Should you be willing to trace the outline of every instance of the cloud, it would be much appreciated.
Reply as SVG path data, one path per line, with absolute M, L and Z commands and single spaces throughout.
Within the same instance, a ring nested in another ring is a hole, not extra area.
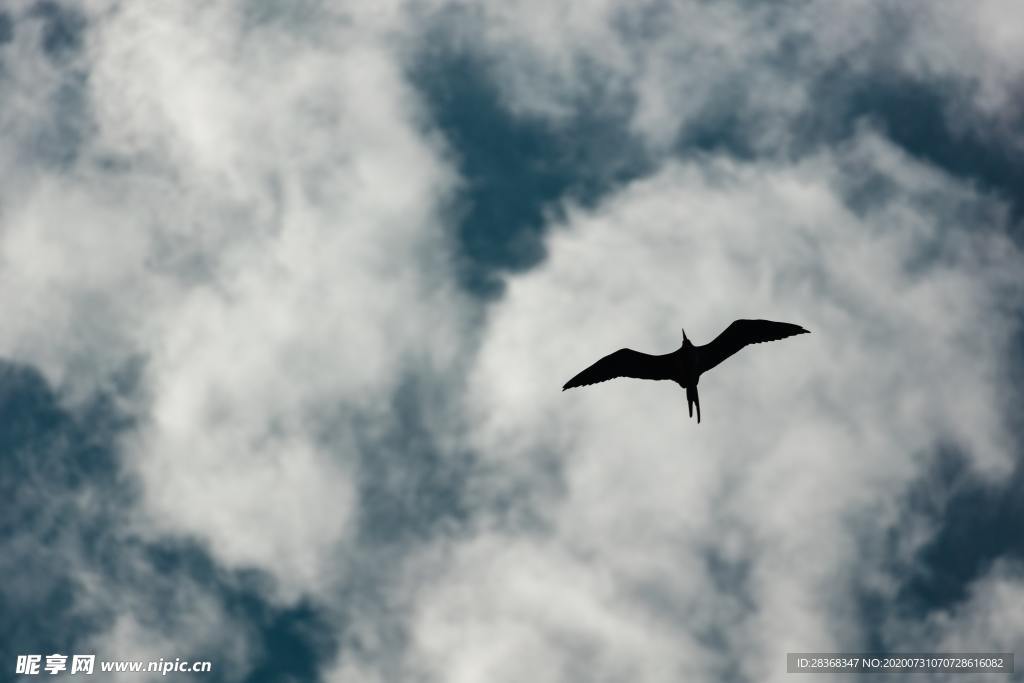
M 818 87 L 862 79 L 928 82 L 946 93 L 941 106 L 961 135 L 967 130 L 1019 144 L 1019 108 L 1012 94 L 1020 88 L 1021 77 L 1015 3 L 1007 1 L 887 4 L 869 0 L 837 4 L 821 0 L 802 0 L 780 3 L 637 2 L 626 6 L 612 2 L 572 3 L 528 2 L 513 6 L 441 1 L 428 5 L 438 12 L 457 44 L 477 51 L 490 66 L 511 111 L 563 120 L 575 112 L 623 100 L 630 102 L 630 127 L 653 153 L 664 153 L 679 143 L 704 142 L 709 127 L 722 144 L 722 126 L 729 126 L 732 142 L 753 153 L 770 154 L 806 146 L 814 137 L 801 120 L 820 109 L 836 105 L 816 97 Z
M 906 68 L 925 77 L 953 77 L 970 88 L 970 96 L 964 104 L 969 110 L 998 119 L 1004 117 L 1018 119 L 1021 114 L 1019 103 L 1013 94 L 1021 88 L 1022 31 L 1021 26 L 1022 10 L 1018 4 L 1002 0 L 987 0 L 977 3 L 954 2 L 940 7 L 924 3 L 915 3 L 907 8 L 907 13 L 919 18 L 901 55 Z
M 98 2 L 81 9 L 14 7 L 0 36 L 0 130 L 0 304 L 0 356 L 41 369 L 68 412 L 110 396 L 129 426 L 105 437 L 118 456 L 109 466 L 139 493 L 109 515 L 106 532 L 147 548 L 186 547 L 210 564 L 178 581 L 126 550 L 120 572 L 92 564 L 80 569 L 79 597 L 115 596 L 95 647 L 174 656 L 225 633 L 226 679 L 248 675 L 241 659 L 259 657 L 265 620 L 232 609 L 226 597 L 255 569 L 247 594 L 281 611 L 312 601 L 339 651 L 323 675 L 338 680 L 575 680 L 727 680 L 781 677 L 784 651 L 915 641 L 921 628 L 956 643 L 985 634 L 980 614 L 1020 583 L 1010 564 L 979 580 L 966 602 L 923 617 L 926 626 L 892 619 L 882 637 L 862 615 L 864 594 L 895 595 L 941 518 L 908 514 L 908 492 L 928 479 L 942 448 L 961 453 L 970 474 L 995 487 L 1017 465 L 1006 382 L 1022 290 L 1011 206 L 967 166 L 932 166 L 853 100 L 858 90 L 822 84 L 914 81 L 935 96 L 950 135 L 969 130 L 989 149 L 1015 144 L 1017 51 L 1004 2 L 890 7 L 879 3 L 553 3 L 507 6 L 447 2 L 337 6 L 242 3 L 163 6 Z M 680 325 L 697 341 L 708 341 L 733 318 L 755 316 L 797 321 L 815 334 L 743 352 L 702 383 L 703 423 L 689 423 L 677 388 L 624 381 L 561 395 L 563 380 L 614 348 L 675 349 Z M 495 106 L 476 111 L 483 134 L 463 134 L 430 88 L 468 74 L 481 82 L 462 84 Z M 483 300 L 460 289 L 459 269 L 467 252 L 507 284 L 503 295 Z M 509 170 L 487 149 L 489 131 L 526 140 Z M 179 611 L 168 628 L 151 589 Z M 500 223 L 489 251 L 483 216 Z
M 44 176 L 20 197 L 12 197 L 3 242 L 6 290 L 20 292 L 21 324 L 4 335 L 5 352 L 44 367 L 55 381 L 88 382 L 135 355 L 144 358 L 149 405 L 139 407 L 145 427 L 125 445 L 126 465 L 141 479 L 156 528 L 201 535 L 230 566 L 263 566 L 294 587 L 314 584 L 328 569 L 353 513 L 352 471 L 358 458 L 350 442 L 323 443 L 317 435 L 343 404 L 346 411 L 382 411 L 405 367 L 451 363 L 457 319 L 449 300 L 457 298 L 443 270 L 445 232 L 437 219 L 453 180 L 440 149 L 422 134 L 413 97 L 393 56 L 371 40 L 306 45 L 273 27 L 244 34 L 232 9 L 200 9 L 187 29 L 180 8 L 154 12 L 126 8 L 98 18 L 90 38 L 90 94 L 97 133 L 73 169 Z
M 949 609 L 937 610 L 925 620 L 917 621 L 901 619 L 887 625 L 897 636 L 904 651 L 919 650 L 924 651 L 1018 653 L 1024 638 L 1024 626 L 1017 611 L 1011 607 L 1021 599 L 1022 584 L 1019 562 L 1000 561 L 973 584 L 966 600 Z M 985 674 L 959 675 L 966 680 L 984 680 Z
M 996 379 L 1005 371 L 1015 321 L 1003 308 L 1008 286 L 1019 296 L 1021 255 L 999 231 L 966 231 L 958 220 L 990 200 L 911 160 L 867 129 L 846 147 L 790 165 L 737 163 L 720 157 L 665 165 L 657 175 L 633 183 L 592 210 L 569 210 L 565 223 L 554 228 L 545 265 L 510 280 L 505 299 L 494 307 L 467 399 L 474 448 L 494 469 L 476 483 L 482 500 L 505 500 L 510 485 L 529 492 L 514 499 L 525 510 L 490 509 L 493 522 L 468 541 L 454 543 L 436 587 L 424 589 L 415 639 L 438 679 L 549 677 L 553 680 L 715 678 L 781 676 L 785 651 L 853 649 L 868 636 L 856 613 L 858 584 L 885 578 L 885 543 L 906 503 L 906 491 L 945 443 L 963 450 L 977 471 L 997 482 L 1014 466 L 1013 442 Z M 687 421 L 678 387 L 623 381 L 562 394 L 561 382 L 603 354 L 624 346 L 661 353 L 675 348 L 681 323 L 697 341 L 710 339 L 733 318 L 762 316 L 805 324 L 813 335 L 745 351 L 702 382 L 703 424 Z M 868 200 L 857 196 L 868 181 L 875 186 Z M 529 596 L 518 596 L 521 582 L 530 582 Z M 630 668 L 658 661 L 651 671 Z
M 244 634 L 250 626 L 233 613 L 224 597 L 225 580 L 168 561 L 176 552 L 160 546 L 143 544 L 130 530 L 124 511 L 134 509 L 133 484 L 122 476 L 112 438 L 125 425 L 112 397 L 102 396 L 74 410 L 67 410 L 37 371 L 5 363 L 0 364 L 0 419 L 3 423 L 2 448 L 5 475 L 0 483 L 0 492 L 9 503 L 1 519 L 0 543 L 3 547 L 4 659 L 11 661 L 23 654 L 95 654 L 99 660 L 118 658 L 156 659 L 215 654 L 220 666 L 242 673 L 253 659 Z
M 39 367 L 72 408 L 108 391 L 117 394 L 134 427 L 116 436 L 120 470 L 141 490 L 116 526 L 144 545 L 195 541 L 224 570 L 258 570 L 270 577 L 260 598 L 289 605 L 305 594 L 324 595 L 345 576 L 361 520 L 357 487 L 362 452 L 353 432 L 356 423 L 392 430 L 392 397 L 408 376 L 431 377 L 454 364 L 463 341 L 461 295 L 448 268 L 448 231 L 441 219 L 456 181 L 441 144 L 430 135 L 411 86 L 389 42 L 326 12 L 316 40 L 284 22 L 246 27 L 242 7 L 142 8 L 98 4 L 90 10 L 81 54 L 59 63 L 47 61 L 19 22 L 12 57 L 17 67 L 5 85 L 21 105 L 20 115 L 3 122 L 9 142 L 2 162 L 16 180 L 4 187 L 0 283 L 9 322 L 0 331 L 0 355 Z M 143 613 L 151 586 L 95 580 L 96 591 L 109 591 L 117 619 L 95 638 L 99 648 L 171 655 L 228 628 L 209 618 L 201 593 L 173 601 L 183 612 L 173 626 Z M 19 168 L 20 144 L 50 129 L 51 96 L 74 69 L 88 73 L 85 96 L 91 133 L 74 155 L 56 164 L 32 156 Z M 126 374 L 136 377 L 129 393 L 116 385 Z M 242 649 L 249 635 L 237 631 L 235 644 Z

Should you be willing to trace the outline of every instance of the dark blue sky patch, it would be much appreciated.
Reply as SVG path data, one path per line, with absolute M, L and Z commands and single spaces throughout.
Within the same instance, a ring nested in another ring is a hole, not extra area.
M 1024 517 L 1024 467 L 1018 466 L 1010 478 L 998 484 L 985 483 L 972 474 L 963 455 L 951 446 L 941 450 L 931 470 L 908 491 L 907 501 L 911 517 L 920 516 L 938 523 L 937 531 L 912 559 L 911 566 L 895 568 L 902 581 L 897 594 L 887 601 L 880 598 L 868 602 L 874 623 L 882 625 L 884 615 L 919 619 L 934 611 L 951 609 L 967 598 L 974 582 L 984 577 L 999 559 L 1024 560 L 1024 537 L 1020 532 Z M 894 548 L 905 542 L 906 529 L 898 526 L 890 531 L 889 545 Z
M 943 524 L 939 533 L 921 554 L 923 570 L 907 587 L 907 595 L 918 598 L 932 609 L 940 608 L 962 600 L 973 581 L 983 576 L 997 559 L 1004 558 L 1017 560 L 1024 559 L 1024 537 L 1021 533 L 1021 525 L 1024 521 L 1024 472 L 1019 468 L 1006 485 L 992 488 L 975 481 L 966 481 L 953 495 L 943 512 Z
M 328 665 L 336 653 L 335 630 L 326 614 L 311 603 L 301 602 L 296 606 L 283 609 L 271 609 L 265 604 L 257 600 L 251 602 L 249 612 L 246 617 L 259 628 L 263 654 L 252 672 L 243 680 L 247 683 L 272 683 L 284 680 L 318 681 L 320 670 Z
M 307 600 L 302 600 L 291 606 L 277 606 L 265 599 L 270 591 L 270 578 L 261 572 L 248 570 L 228 571 L 217 565 L 206 550 L 193 541 L 178 539 L 145 545 L 141 548 L 146 560 L 163 575 L 193 582 L 207 587 L 232 621 L 245 629 L 253 657 L 251 671 L 243 677 L 239 671 L 227 669 L 215 644 L 211 644 L 209 649 L 187 654 L 194 659 L 204 659 L 212 662 L 212 676 L 203 676 L 214 681 L 243 681 L 247 683 L 267 683 L 286 680 L 313 681 L 318 679 L 319 671 L 332 661 L 338 646 L 337 631 L 326 610 Z M 170 603 L 173 596 L 169 594 L 156 602 Z
M 87 26 L 85 16 L 75 7 L 48 0 L 44 0 L 33 7 L 30 14 L 42 22 L 41 40 L 40 46 L 46 55 L 55 61 L 61 62 L 79 53 L 84 45 L 84 36 Z
M 66 565 L 69 553 L 87 563 L 88 537 L 102 519 L 83 519 L 74 497 L 88 485 L 103 490 L 108 501 L 121 495 L 114 476 L 116 466 L 112 450 L 101 443 L 118 428 L 119 420 L 109 404 L 101 400 L 77 416 L 64 411 L 44 379 L 33 369 L 0 361 L 0 497 L 5 501 L 0 510 L 0 636 L 4 648 L 3 661 L 13 663 L 15 654 L 66 652 L 78 638 L 86 635 L 107 621 L 108 614 L 84 611 L 77 603 L 70 568 Z
M 68 416 L 59 409 L 55 395 L 39 373 L 27 367 L 0 362 L 0 424 L 3 428 L 0 432 L 0 452 L 7 461 L 13 459 L 20 464 L 25 457 L 24 450 L 53 439 L 53 434 L 59 429 L 67 428 L 70 423 Z
M 811 99 L 821 105 L 806 117 L 801 125 L 805 133 L 801 145 L 831 144 L 850 136 L 859 122 L 869 121 L 914 158 L 938 167 L 951 175 L 973 183 L 1004 198 L 1011 206 L 1015 221 L 1024 216 L 1024 158 L 1014 152 L 1013 146 L 1002 142 L 998 134 L 982 135 L 976 129 L 952 125 L 948 111 L 958 108 L 956 103 L 970 100 L 972 93 L 969 87 L 942 81 L 926 82 L 896 75 L 873 75 L 869 78 L 850 74 L 840 66 L 827 74 L 815 85 Z
M 0 46 L 4 45 L 12 40 L 14 36 L 14 21 L 9 12 L 0 9 Z
M 514 115 L 503 105 L 500 91 L 483 59 L 457 50 L 427 53 L 413 70 L 412 81 L 420 86 L 433 121 L 441 131 L 451 149 L 465 184 L 456 208 L 457 223 L 456 234 L 462 280 L 469 290 L 484 297 L 500 294 L 499 274 L 531 268 L 545 258 L 543 239 L 546 212 L 556 210 L 560 201 L 569 197 L 589 205 L 615 185 L 638 175 L 644 164 L 624 127 L 625 113 L 613 107 L 603 107 L 599 98 L 588 107 L 583 105 L 565 124 Z

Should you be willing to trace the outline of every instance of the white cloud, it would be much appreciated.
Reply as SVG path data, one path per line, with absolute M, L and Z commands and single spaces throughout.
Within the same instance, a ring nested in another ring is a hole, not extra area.
M 850 646 L 863 636 L 851 586 L 868 574 L 884 583 L 882 537 L 901 518 L 905 489 L 929 467 L 937 443 L 956 443 L 979 475 L 997 480 L 1013 464 L 1001 386 L 1013 322 L 1005 312 L 1020 303 L 1021 254 L 1005 239 L 1005 207 L 978 191 L 908 159 L 868 129 L 840 147 L 782 163 L 776 154 L 804 132 L 794 123 L 815 110 L 812 82 L 839 63 L 858 73 L 889 71 L 977 84 L 977 100 L 954 110 L 961 116 L 1015 116 L 1016 50 L 1005 3 L 920 5 L 905 43 L 878 51 L 888 16 L 879 3 L 790 2 L 769 8 L 689 2 L 623 5 L 603 2 L 519 4 L 425 3 L 283 10 L 251 4 L 91 4 L 85 50 L 65 66 L 46 61 L 23 29 L 6 50 L 0 130 L 0 290 L 0 355 L 40 367 L 72 400 L 110 386 L 119 370 L 142 361 L 138 429 L 123 441 L 123 462 L 143 488 L 132 529 L 147 538 L 180 535 L 201 540 L 220 566 L 264 569 L 273 579 L 276 600 L 311 595 L 348 615 L 340 587 L 362 548 L 351 538 L 362 508 L 356 483 L 365 453 L 345 425 L 357 417 L 394 427 L 391 399 L 408 372 L 420 373 L 453 387 L 432 434 L 443 449 L 477 452 L 466 527 L 395 560 L 392 606 L 355 610 L 350 629 L 373 641 L 380 622 L 399 623 L 409 649 L 370 648 L 372 656 L 342 656 L 333 675 L 342 680 L 387 680 L 395 670 L 438 680 L 781 678 L 785 650 Z M 630 103 L 627 126 L 644 144 L 655 170 L 589 209 L 571 206 L 548 233 L 546 262 L 510 280 L 507 296 L 484 314 L 454 288 L 448 207 L 460 180 L 405 70 L 436 21 L 489 63 L 510 112 L 565 122 L 580 107 Z M 622 345 L 652 351 L 674 349 L 680 325 L 697 341 L 708 341 L 735 317 L 792 319 L 815 334 L 749 350 L 712 372 L 702 385 L 703 424 L 689 422 L 677 387 L 622 382 L 561 394 L 561 382 L 598 357 Z M 216 632 L 223 617 L 199 608 L 172 633 L 161 632 L 126 589 L 118 622 L 101 640 L 166 656 L 165 643 Z M 65 167 L 32 156 L 70 72 L 81 73 L 89 134 Z M 733 114 L 760 159 L 745 163 L 714 156 L 670 159 L 672 146 L 697 120 Z M 979 583 L 972 606 L 1017 590 L 1014 576 Z M 977 612 L 964 606 L 942 633 L 972 628 Z
M 785 652 L 854 648 L 864 636 L 855 604 L 857 583 L 882 566 L 884 541 L 902 509 L 907 488 L 930 464 L 937 446 L 952 441 L 965 451 L 981 476 L 1000 478 L 1014 460 L 1001 395 L 993 380 L 1004 370 L 1013 320 L 1004 313 L 1006 284 L 1020 281 L 1021 255 L 998 233 L 965 230 L 956 217 L 989 200 L 904 157 L 868 131 L 844 149 L 789 166 L 710 160 L 667 164 L 659 173 L 624 189 L 590 212 L 576 209 L 551 235 L 548 260 L 536 270 L 510 279 L 507 298 L 494 309 L 469 392 L 473 444 L 493 469 L 477 484 L 481 500 L 498 500 L 511 483 L 539 493 L 518 499 L 539 520 L 540 532 L 501 523 L 450 549 L 450 570 L 424 591 L 415 642 L 442 680 L 541 678 L 658 680 L 725 670 L 731 661 L 748 677 L 782 679 Z M 762 316 L 804 324 L 814 334 L 747 350 L 709 374 L 702 383 L 703 424 L 687 420 L 683 394 L 677 387 L 624 380 L 561 394 L 561 382 L 602 355 L 623 346 L 655 352 L 675 349 L 681 324 L 697 342 L 709 340 L 733 318 Z M 874 176 L 886 188 L 867 208 L 854 213 L 844 199 L 861 176 Z M 552 625 L 552 614 L 575 603 L 577 595 L 591 611 Z M 534 585 L 538 599 L 517 598 L 516 585 Z M 608 605 L 629 595 L 626 610 Z M 507 510 L 495 509 L 496 520 L 511 518 Z
M 512 681 L 618 680 L 671 681 L 683 676 L 702 674 L 701 644 L 664 626 L 667 620 L 645 610 L 642 585 L 623 587 L 603 563 L 581 554 L 563 539 L 509 539 L 496 536 L 478 539 L 462 548 L 414 623 L 417 650 L 429 679 L 466 683 L 479 680 Z
M 359 448 L 336 423 L 358 418 L 389 424 L 392 395 L 406 372 L 438 373 L 456 360 L 462 343 L 460 302 L 448 264 L 449 230 L 441 220 L 456 179 L 437 140 L 432 138 L 384 25 L 376 35 L 326 12 L 314 37 L 278 25 L 246 27 L 237 6 L 94 6 L 82 64 L 93 131 L 69 166 L 18 165 L 16 144 L 8 143 L 3 164 L 18 179 L 3 189 L 0 253 L 4 324 L 0 326 L 0 355 L 40 367 L 72 402 L 110 386 L 117 372 L 142 360 L 140 402 L 128 407 L 139 427 L 121 442 L 124 470 L 142 486 L 138 509 L 125 511 L 132 532 L 152 541 L 174 536 L 198 539 L 223 568 L 267 571 L 273 598 L 289 601 L 308 594 L 322 595 L 345 576 L 358 509 Z M 111 633 L 97 635 L 98 647 L 173 657 L 215 632 L 200 594 L 169 627 L 135 609 L 143 586 L 107 584 L 119 616 Z M 23 102 L 23 118 L 5 120 L 5 129 L 19 142 L 39 133 L 52 102 L 24 78 L 4 82 Z M 22 67 L 45 74 L 55 91 L 64 76 L 26 45 Z M 233 630 L 238 646 L 249 634 Z
M 149 405 L 141 408 L 142 430 L 125 444 L 125 462 L 145 487 L 144 503 L 157 529 L 198 535 L 227 566 L 255 566 L 270 570 L 290 594 L 314 588 L 335 572 L 336 554 L 354 515 L 356 450 L 350 442 L 323 442 L 324 421 L 341 409 L 382 412 L 405 368 L 446 365 L 456 356 L 458 317 L 450 275 L 444 270 L 447 233 L 438 219 L 454 180 L 439 147 L 425 134 L 416 99 L 386 41 L 338 21 L 333 31 L 308 41 L 275 27 L 245 28 L 235 7 L 199 5 L 160 8 L 122 7 L 95 14 L 89 42 L 89 92 L 96 134 L 73 168 L 49 172 L 20 196 L 11 196 L 2 241 L 5 292 L 19 292 L 16 310 L 24 315 L 0 337 L 4 354 L 42 366 L 55 381 L 88 387 L 134 356 L 144 358 Z

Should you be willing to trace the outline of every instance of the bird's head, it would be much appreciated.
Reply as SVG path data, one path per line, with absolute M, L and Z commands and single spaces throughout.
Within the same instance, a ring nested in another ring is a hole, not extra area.
M 683 339 L 683 344 L 684 346 L 690 343 L 685 332 L 685 328 L 681 328 Z

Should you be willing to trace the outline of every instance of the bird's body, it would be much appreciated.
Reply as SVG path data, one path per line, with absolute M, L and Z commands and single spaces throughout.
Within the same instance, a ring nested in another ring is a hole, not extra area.
M 563 390 L 601 382 L 618 377 L 673 381 L 686 390 L 690 417 L 696 406 L 698 423 L 700 420 L 700 408 L 697 387 L 701 375 L 711 369 L 748 344 L 772 341 L 809 332 L 802 327 L 794 324 L 764 320 L 736 320 L 711 343 L 698 347 L 688 339 L 683 330 L 683 342 L 679 349 L 668 354 L 652 355 L 624 348 L 606 356 L 578 374 L 563 386 Z

